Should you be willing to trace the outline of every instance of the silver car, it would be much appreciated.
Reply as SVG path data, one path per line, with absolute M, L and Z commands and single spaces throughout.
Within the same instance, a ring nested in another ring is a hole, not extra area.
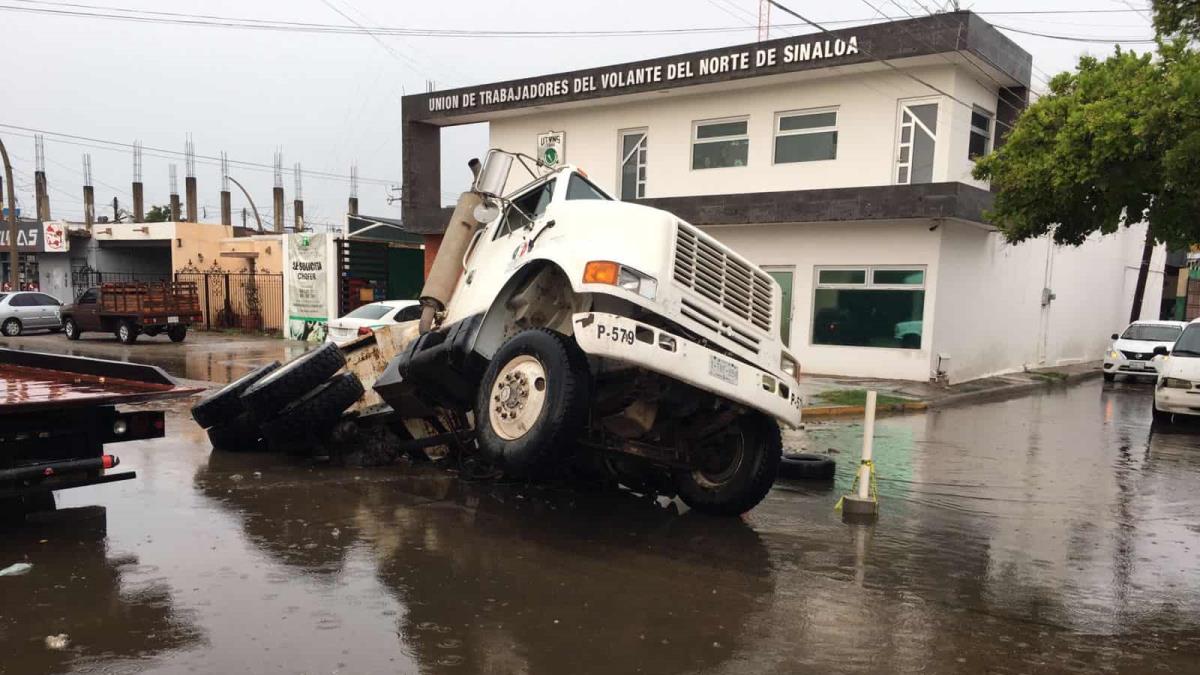
M 9 337 L 21 335 L 25 330 L 46 329 L 56 332 L 62 328 L 60 310 L 62 303 L 53 297 L 44 293 L 28 291 L 0 293 L 0 333 Z

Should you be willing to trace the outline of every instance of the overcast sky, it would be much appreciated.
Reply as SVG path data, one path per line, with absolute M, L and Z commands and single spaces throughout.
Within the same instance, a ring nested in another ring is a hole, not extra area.
M 0 123 L 125 143 L 139 139 L 145 147 L 182 152 L 186 133 L 192 133 L 197 154 L 260 163 L 266 168 L 234 166 L 230 173 L 250 190 L 263 215 L 270 218 L 273 151 L 282 148 L 289 213 L 293 192 L 292 166 L 344 176 L 355 161 L 359 168 L 361 213 L 399 217 L 399 204 L 387 204 L 387 184 L 400 184 L 400 96 L 424 90 L 427 79 L 444 89 L 754 41 L 758 0 L 573 0 L 564 4 L 529 0 L 442 0 L 435 2 L 368 0 L 14 0 L 2 4 L 41 9 L 112 13 L 109 9 L 82 9 L 80 5 L 309 23 L 390 27 L 474 30 L 613 30 L 720 27 L 729 32 L 628 37 L 518 39 L 514 38 L 378 37 L 167 25 L 0 10 L 0 52 L 5 60 L 0 98 Z M 1127 40 L 1152 36 L 1148 14 L 1128 10 L 1148 6 L 1148 0 L 981 0 L 960 3 L 995 24 L 1045 33 Z M 127 149 L 79 146 L 47 133 L 46 151 L 53 217 L 82 220 L 82 152 L 91 152 L 98 214 L 110 213 L 113 195 L 130 206 L 131 154 Z M 789 0 L 788 6 L 816 21 L 840 29 L 848 19 L 881 19 L 871 5 L 891 16 L 920 15 L 939 6 L 938 0 Z M 1081 53 L 1108 54 L 1114 46 L 1064 41 L 1007 33 L 1034 56 L 1035 90 L 1049 75 L 1072 67 Z M 444 202 L 466 185 L 465 160 L 486 150 L 486 127 L 478 125 L 443 131 Z M 349 190 L 348 178 L 304 176 L 306 218 L 313 223 L 341 223 Z M 34 141 L 26 132 L 0 127 L 14 164 L 18 197 L 25 213 L 33 212 Z M 143 169 L 147 206 L 168 201 L 168 164 L 178 163 L 180 194 L 183 188 L 184 160 L 146 150 Z M 200 201 L 210 222 L 219 222 L 219 168 L 202 158 L 197 166 Z M 810 32 L 790 25 L 796 21 L 774 11 L 772 37 Z M 1072 15 L 991 15 L 986 12 L 1042 11 L 1051 9 L 1104 10 Z M 235 219 L 246 204 L 234 188 Z

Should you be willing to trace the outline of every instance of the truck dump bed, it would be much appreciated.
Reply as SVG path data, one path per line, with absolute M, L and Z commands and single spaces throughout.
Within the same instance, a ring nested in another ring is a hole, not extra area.
M 101 305 L 99 309 L 101 313 L 125 315 L 174 316 L 188 316 L 200 314 L 201 309 L 196 282 L 133 282 L 131 283 L 106 283 L 101 286 Z
M 0 349 L 0 415 L 43 409 L 54 409 L 121 404 L 186 396 L 198 392 L 195 388 L 181 387 L 158 367 L 121 362 L 7 349 Z

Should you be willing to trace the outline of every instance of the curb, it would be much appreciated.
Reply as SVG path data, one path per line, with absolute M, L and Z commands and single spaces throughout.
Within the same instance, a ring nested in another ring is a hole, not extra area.
M 1072 386 L 1101 376 L 1102 371 L 1098 370 L 1071 374 L 1058 381 L 1050 380 L 1014 384 L 994 389 L 952 395 L 929 402 L 929 409 L 937 409 L 962 405 L 993 401 L 1017 396 L 1037 390 L 1061 386 Z
M 802 419 L 853 416 L 865 414 L 865 406 L 811 406 L 802 409 Z M 912 412 L 918 412 L 926 410 L 929 406 L 927 402 L 915 401 L 910 403 L 877 405 L 876 410 L 877 414 L 898 414 Z

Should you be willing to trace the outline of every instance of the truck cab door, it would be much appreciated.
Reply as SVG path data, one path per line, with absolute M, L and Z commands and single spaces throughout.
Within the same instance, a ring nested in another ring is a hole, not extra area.
M 73 315 L 76 323 L 80 330 L 87 331 L 96 331 L 101 329 L 98 312 L 99 308 L 99 288 L 88 288 L 75 302 Z
M 509 277 L 520 265 L 522 257 L 528 252 L 527 246 L 530 238 L 541 226 L 554 195 L 557 178 L 552 178 L 531 186 L 510 200 L 500 218 L 477 234 L 464 259 L 464 272 L 460 279 L 447 311 L 446 324 L 487 310 Z

